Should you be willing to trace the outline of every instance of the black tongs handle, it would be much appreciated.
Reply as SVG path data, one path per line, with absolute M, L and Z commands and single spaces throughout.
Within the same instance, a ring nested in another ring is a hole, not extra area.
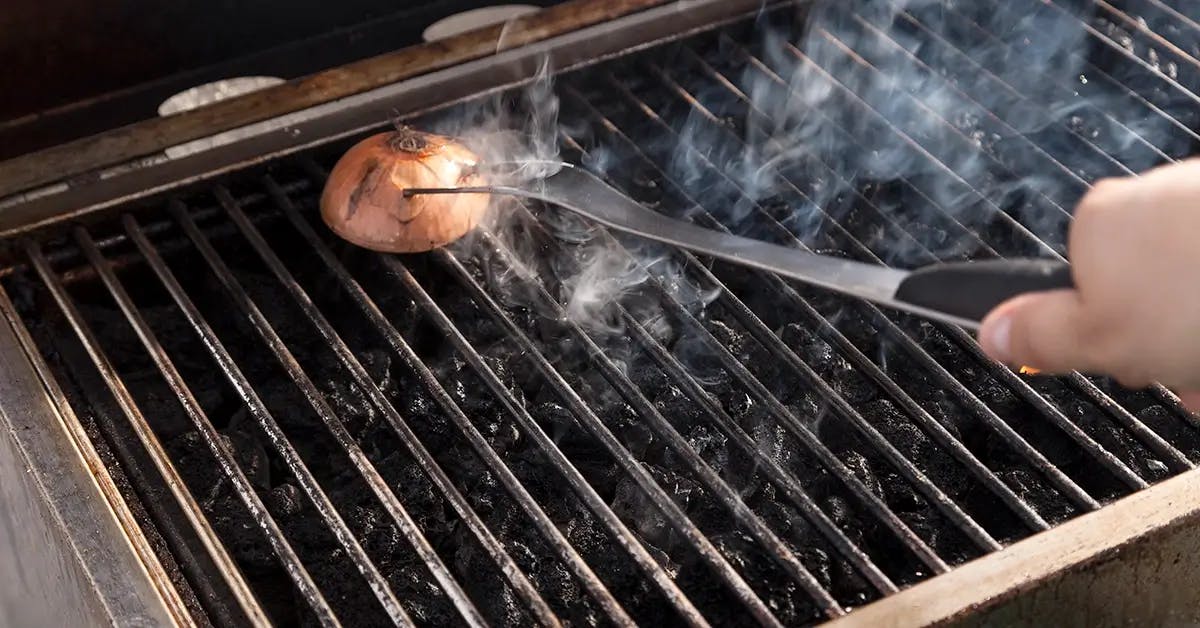
M 1030 259 L 1011 260 L 997 260 L 936 264 L 915 270 L 902 281 L 896 292 L 896 298 L 907 303 L 973 320 L 982 320 L 995 306 L 1024 293 L 1074 288 L 1070 265 L 1056 260 Z

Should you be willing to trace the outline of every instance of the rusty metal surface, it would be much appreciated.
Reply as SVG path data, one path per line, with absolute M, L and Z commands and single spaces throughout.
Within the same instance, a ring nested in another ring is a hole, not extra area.
M 155 153 L 178 144 L 356 94 L 416 76 L 525 45 L 666 3 L 666 0 L 576 0 L 501 24 L 473 31 L 446 40 L 423 44 L 294 80 L 269 89 L 169 117 L 153 119 L 0 163 L 0 198 L 43 184 L 67 179 L 104 167 Z
M 0 513 L 0 626 L 102 625 L 165 626 L 191 624 L 184 607 L 129 516 L 122 522 L 116 511 L 126 511 L 105 469 L 85 440 L 83 448 L 66 425 L 75 419 L 58 414 L 8 320 L 0 325 L 0 411 L 0 497 L 5 507 Z M 6 295 L 0 294 L 0 305 L 10 305 Z
M 760 6 L 756 0 L 688 0 L 669 4 L 540 41 L 533 44 L 391 84 L 303 111 L 306 121 L 211 150 L 175 159 L 162 158 L 92 181 L 30 199 L 0 199 L 0 236 L 6 237 L 66 219 L 75 219 L 109 207 L 193 183 L 202 179 L 345 137 L 385 124 L 399 110 L 406 117 L 450 105 L 462 99 L 529 80 L 547 55 L 554 68 L 566 68 L 591 62 L 664 39 L 684 37 L 694 31 L 737 18 Z M 0 163 L 0 180 L 5 176 Z M 212 105 L 216 108 L 233 100 Z M 266 91 L 246 96 L 253 98 Z

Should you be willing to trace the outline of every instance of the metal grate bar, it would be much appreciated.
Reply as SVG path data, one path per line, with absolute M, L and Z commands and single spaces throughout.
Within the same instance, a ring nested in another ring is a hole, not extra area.
M 930 28 L 906 11 L 898 11 L 896 17 L 920 31 L 927 41 L 939 45 L 942 50 L 949 51 L 962 66 L 939 68 L 959 75 L 958 67 L 969 68 L 972 75 L 987 77 L 989 86 L 994 86 L 1019 103 L 1037 105 L 1027 95 L 1012 86 L 1002 77 L 998 76 L 985 66 L 950 42 L 938 31 Z M 1125 137 L 1133 139 L 1136 144 L 1164 160 L 1170 159 L 1167 154 L 1111 114 L 1085 101 L 1081 101 L 1083 111 L 1102 117 Z M 1120 146 L 1110 149 L 1099 146 L 1094 138 L 1090 138 L 1063 124 L 1056 123 L 1082 142 L 1095 147 L 1102 152 L 1115 155 L 1124 151 Z M 970 26 L 979 29 L 979 34 L 992 44 L 1008 47 L 1007 43 L 1000 40 L 971 21 Z M 1048 80 L 1043 86 L 1056 89 L 1060 95 L 1072 99 L 1073 92 Z M 856 14 L 855 18 L 869 24 L 870 29 L 876 30 L 892 41 L 896 41 L 876 25 L 870 23 Z M 1127 94 L 1142 99 L 1142 106 L 1155 107 L 1127 88 L 1123 88 Z M 1089 62 L 1081 67 L 1092 66 Z
M 894 399 L 930 434 L 961 463 L 973 472 L 976 477 L 1015 511 L 1022 520 L 1034 530 L 1047 528 L 1046 522 L 1003 483 L 938 422 L 925 411 L 876 365 L 865 356 L 826 319 L 822 316 L 788 284 L 776 276 L 766 273 L 757 273 L 784 294 L 810 318 L 816 322 L 825 337 L 832 340 L 845 355 L 859 368 L 863 370 Z M 650 68 L 658 77 L 682 98 L 711 121 L 717 118 L 691 94 L 669 76 L 665 70 L 651 63 Z M 724 79 L 688 47 L 684 51 L 710 75 Z M 724 86 L 748 105 L 748 98 L 735 87 L 724 81 Z M 777 230 L 787 234 L 786 227 L 773 220 L 768 220 Z M 710 224 L 720 224 L 710 213 L 705 216 Z M 867 203 L 866 199 L 855 193 L 860 201 Z M 751 106 L 752 113 L 762 114 Z M 803 192 L 792 186 L 802 197 Z M 851 237 L 843 227 L 841 232 Z M 660 169 L 660 176 L 667 176 Z M 839 224 L 830 217 L 833 224 Z M 690 316 L 685 310 L 683 314 Z
M 947 386 L 974 399 L 976 412 L 985 423 L 1003 437 L 1017 451 L 1048 477 L 1061 491 L 1079 505 L 1091 509 L 1099 508 L 1099 504 L 1059 470 L 980 401 L 948 372 L 943 371 L 937 375 Z M 936 365 L 935 360 L 904 334 L 895 323 L 880 313 L 877 319 L 889 329 L 894 332 L 900 342 L 923 358 Z M 692 52 L 691 56 L 700 61 L 707 72 L 749 105 L 749 99 L 726 78 Z M 792 301 L 800 305 L 804 302 L 787 283 L 776 278 L 777 284 Z M 843 337 L 843 343 L 848 346 L 854 346 Z M 637 148 L 626 135 L 624 140 Z M 806 303 L 800 309 L 812 309 Z M 778 228 L 789 234 L 781 224 Z M 778 76 L 771 74 L 775 79 L 781 81 Z M 868 304 L 869 309 L 879 310 Z M 759 111 L 757 115 L 766 116 Z
M 1185 470 L 1194 467 L 1184 455 L 1105 394 L 1093 383 L 1076 372 L 1068 376 L 1073 384 L 1124 427 L 1136 436 L 1152 451 L 1163 458 L 1176 470 Z M 885 38 L 904 56 L 910 59 L 930 76 L 939 76 L 933 70 L 877 30 L 861 21 L 858 16 L 853 16 L 879 36 Z M 867 60 L 852 51 L 833 35 L 823 30 L 822 35 L 839 45 L 848 55 L 852 55 L 861 66 L 878 73 L 877 69 Z M 996 115 L 969 96 L 953 86 L 945 78 L 938 78 L 940 83 L 959 95 L 976 108 L 986 111 L 991 117 Z M 1056 160 L 1052 162 L 1062 173 L 1080 180 L 1089 188 L 1091 183 L 1080 178 L 1069 168 Z M 1023 144 L 1030 148 L 1037 148 L 1034 144 L 1005 123 L 1005 130 L 1012 136 L 1020 137 Z M 950 122 L 926 107 L 922 107 L 931 115 L 936 116 L 945 126 L 952 126 Z M 1123 163 L 1112 161 L 1125 174 L 1134 174 Z M 996 252 L 989 247 L 990 254 Z M 1089 178 L 1097 176 L 1089 173 Z
M 701 405 L 713 423 L 728 437 L 736 441 L 786 493 L 789 499 L 838 551 L 882 594 L 897 591 L 895 585 L 826 515 L 806 492 L 798 480 L 762 451 L 754 441 L 687 371 L 685 367 L 658 341 L 651 336 L 637 319 L 617 300 L 613 305 L 626 323 L 635 330 L 639 342 L 673 379 L 691 393 L 691 399 Z M 651 275 L 651 280 L 663 303 L 692 326 L 718 354 L 724 366 L 744 384 L 751 382 L 758 387 L 754 392 L 763 399 L 769 398 L 775 402 L 771 409 L 782 423 L 791 420 L 786 410 L 688 311 L 669 292 L 659 279 Z M 636 261 L 626 248 L 607 230 L 598 230 L 599 237 L 624 255 L 627 260 Z M 563 141 L 582 155 L 587 152 L 568 135 L 562 134 Z M 529 219 L 534 217 L 525 205 L 519 204 L 519 210 Z M 510 258 L 512 253 L 503 249 L 489 237 L 494 247 Z M 544 232 L 539 223 L 534 223 Z
M 1094 4 L 1100 7 L 1103 11 L 1147 37 L 1152 41 L 1170 52 L 1185 63 L 1191 65 L 1200 71 L 1200 63 L 1193 56 L 1171 40 L 1155 31 L 1146 21 L 1134 18 L 1105 0 L 1094 0 Z M 1190 23 L 1193 28 L 1197 28 L 1196 23 L 1184 18 L 1184 23 Z M 1173 13 L 1179 15 L 1168 7 L 1164 7 Z
M 863 501 L 865 507 L 894 532 L 898 538 L 902 540 L 917 556 L 922 557 L 927 566 L 936 571 L 938 562 L 944 564 L 924 542 L 918 537 L 881 501 L 862 485 L 849 469 L 844 466 L 809 430 L 784 409 L 778 416 L 793 434 L 807 444 L 814 453 L 823 460 L 824 465 Z M 591 107 L 587 100 L 577 91 L 564 85 L 564 92 L 569 95 L 601 119 L 609 130 L 628 140 L 627 136 L 595 109 Z M 714 276 L 708 274 L 707 279 L 717 286 L 721 286 L 722 298 L 726 298 L 732 293 Z M 810 373 L 812 377 L 816 378 L 817 385 L 831 394 L 835 394 L 821 378 L 814 373 Z M 869 431 L 875 431 L 859 416 L 855 426 L 862 425 Z M 660 169 L 651 163 L 648 157 L 641 154 L 642 159 L 647 161 L 648 165 L 661 173 Z M 685 258 L 695 259 L 689 252 L 683 252 Z M 807 365 L 800 361 L 803 370 L 809 370 Z M 852 421 L 857 413 L 851 407 Z M 629 140 L 630 145 L 634 147 L 634 151 L 641 151 Z M 703 265 L 696 263 L 697 268 L 703 269 Z M 694 199 L 688 198 L 688 202 L 695 203 Z M 774 398 L 768 394 L 769 400 Z M 905 459 L 897 453 L 900 459 Z M 776 406 L 780 402 L 775 400 Z M 890 448 L 890 443 L 885 446 Z
M 724 482 L 622 371 L 616 367 L 599 346 L 576 323 L 568 322 L 568 327 L 587 346 L 589 358 L 600 368 L 603 375 L 652 427 L 683 459 L 691 472 L 695 474 L 738 519 L 786 572 L 829 614 L 840 614 L 840 608 L 837 603 L 787 546 L 744 502 L 739 494 L 728 483 Z M 534 288 L 542 302 L 548 306 L 558 319 L 567 320 L 566 312 L 541 284 L 523 280 Z M 438 253 L 464 283 L 483 289 L 457 258 L 449 254 Z M 482 237 L 509 262 L 513 263 L 512 255 L 495 241 L 488 233 Z
M 274 329 L 188 214 L 185 207 L 176 203 L 171 208 L 172 215 L 191 239 L 221 283 L 298 387 L 329 430 L 335 441 L 347 455 L 396 525 L 406 537 L 468 624 L 483 626 L 486 622 L 407 511 L 338 418 L 334 411 Z M 478 518 L 473 520 L 467 513 L 473 513 L 466 501 L 452 486 L 438 487 L 502 569 L 517 569 L 510 559 Z M 437 483 L 438 474 L 430 474 Z
M 139 311 L 115 273 L 109 260 L 104 258 L 97 243 L 84 228 L 79 227 L 74 231 L 76 241 L 120 308 L 171 389 L 175 393 L 196 429 L 217 461 L 224 476 L 232 485 L 254 521 L 263 532 L 273 552 L 308 605 L 320 617 L 332 617 L 332 613 L 316 585 L 237 463 L 231 451 L 213 425 L 154 333 Z M 402 625 L 412 625 L 401 609 L 400 618 Z M 256 623 L 266 620 L 254 619 Z
M 535 440 L 539 447 L 589 509 L 604 523 L 612 535 L 638 566 L 658 587 L 689 625 L 700 626 L 707 625 L 700 613 L 591 486 L 522 405 L 512 395 L 478 353 L 434 302 L 423 293 L 417 295 L 419 305 L 433 318 L 434 322 L 468 360 L 509 412 Z M 384 335 L 393 349 L 402 356 L 410 367 L 419 371 L 430 387 L 442 388 L 430 371 L 363 289 L 303 219 L 290 201 L 272 180 L 267 185 L 276 201 L 284 209 L 293 225 L 313 247 L 366 315 Z M 325 173 L 317 171 L 318 178 L 325 178 Z
M 1099 509 L 1099 504 L 1021 436 L 975 395 L 947 371 L 894 323 L 880 312 L 876 318 L 907 350 L 932 372 L 951 390 L 955 391 L 979 419 L 1043 474 L 1052 484 L 1078 506 L 1089 509 Z M 727 78 L 689 49 L 685 48 L 707 73 L 749 107 L 754 114 L 766 119 L 765 114 L 753 106 L 748 96 Z M 793 298 L 794 289 L 776 277 L 779 284 L 793 301 L 799 301 L 798 294 Z M 960 329 L 946 328 L 947 333 L 966 335 Z M 778 75 L 762 67 L 778 83 L 782 82 Z M 838 173 L 826 166 L 827 171 L 845 183 Z M 852 347 L 852 343 L 842 337 L 841 344 Z M 867 200 L 858 194 L 860 201 L 870 204 Z M 875 307 L 867 306 L 872 310 L 879 311 Z M 833 124 L 828 118 L 822 118 Z
M 412 447 L 424 467 L 443 476 L 440 482 L 450 487 L 450 480 L 418 438 L 354 356 L 352 352 L 240 208 L 237 202 L 225 188 L 217 187 L 216 195 L 251 246 L 285 287 L 327 344 L 334 349 L 361 389 L 366 391 L 394 428 Z M 510 493 L 531 517 L 546 541 L 559 553 L 580 579 L 589 593 L 613 619 L 624 625 L 633 624 L 629 617 L 532 497 L 440 385 L 436 384 L 434 390 L 443 407 Z M 543 624 L 559 625 L 558 619 L 527 578 L 513 565 L 503 565 L 507 578 Z M 425 369 L 425 380 L 436 382 L 431 372 Z M 487 526 L 479 519 L 478 525 L 485 530 Z
M 1194 467 L 1182 453 L 1168 443 L 1123 407 L 1104 393 L 1091 381 L 1079 373 L 1073 373 L 1067 376 L 1072 384 L 1138 438 L 1152 451 L 1163 458 L 1177 470 L 1188 469 Z M 1013 92 L 1018 93 L 1001 78 L 997 77 L 982 67 L 976 67 L 1000 85 Z M 1174 160 L 1158 148 L 1138 136 L 1134 136 L 1150 147 L 1163 159 L 1169 161 Z M 940 37 L 917 20 L 905 13 L 904 17 L 941 41 Z M 871 25 L 865 25 L 881 38 L 885 38 L 895 47 L 900 48 L 889 36 Z M 938 74 L 911 54 L 901 48 L 905 55 L 924 68 L 932 75 Z M 963 53 L 947 43 L 955 52 L 958 57 L 973 62 Z M 1136 174 L 1123 164 L 1119 164 L 1123 174 L 1131 175 Z M 1060 170 L 1067 174 L 1073 174 L 1068 168 L 1060 163 Z M 954 90 L 970 100 L 971 97 L 956 89 Z M 866 24 L 859 16 L 854 16 L 856 20 Z M 1030 102 L 1026 97 L 1020 96 L 1023 102 Z M 1125 126 L 1120 126 L 1128 132 L 1132 133 Z M 949 85 L 949 81 L 942 79 L 945 84 Z M 1083 139 L 1091 145 L 1091 140 Z M 1109 116 L 1114 123 L 1118 123 Z
M 956 172 L 935 156 L 917 140 L 887 122 L 885 118 L 867 102 L 818 64 L 814 62 L 792 44 L 785 42 L 783 48 L 805 67 L 811 68 L 822 78 L 841 93 L 848 97 L 849 102 L 866 113 L 871 118 L 884 123 L 902 142 L 941 172 L 966 190 L 973 190 L 972 186 Z M 998 207 L 988 199 L 980 197 L 979 200 L 993 211 L 993 215 L 1014 233 L 1019 235 L 1037 246 L 1039 253 L 1043 255 L 1056 255 L 1054 249 L 1044 243 L 1024 225 Z M 739 55 L 754 59 L 753 64 L 768 67 L 723 33 L 724 40 L 735 45 Z
M 1057 474 L 1063 485 L 1070 492 L 1075 494 L 1086 503 L 1089 502 L 1098 508 L 1098 505 L 1071 481 L 1064 476 L 1038 453 L 1026 444 L 1024 445 L 1030 460 L 1043 463 L 1046 471 L 1051 474 Z M 780 290 L 803 309 L 811 311 L 814 318 L 819 321 L 825 320 L 809 305 L 789 286 L 783 281 L 772 275 L 768 275 L 768 280 L 772 283 L 775 288 Z M 751 328 L 761 331 L 767 329 L 760 322 L 756 326 L 753 322 L 753 319 L 757 319 L 748 308 L 736 300 L 731 300 L 729 306 L 735 315 L 740 315 L 740 321 Z M 600 117 L 601 123 L 606 126 L 610 132 L 615 134 L 631 147 L 631 149 L 640 155 L 650 167 L 655 169 L 662 177 L 666 177 L 665 173 L 651 162 L 648 157 L 641 153 L 640 148 L 614 126 L 606 118 Z M 778 407 L 781 412 L 781 416 L 786 417 L 788 412 L 780 406 L 778 401 L 772 396 L 764 391 L 764 396 L 760 400 L 769 405 Z M 766 337 L 770 334 L 769 329 L 767 334 L 760 338 L 760 342 L 765 342 L 769 345 L 774 345 L 776 342 Z M 724 229 L 724 226 L 714 219 L 709 223 L 713 228 Z M 995 417 L 995 421 L 1004 429 L 1012 430 L 1007 425 L 1000 422 L 998 417 Z M 1018 443 L 1024 443 L 1020 436 L 1012 432 L 1011 435 Z M 706 269 L 703 264 L 695 264 L 695 266 L 702 274 Z M 680 190 L 679 193 L 691 203 L 695 203 L 695 200 L 690 198 Z M 753 382 L 752 386 L 756 387 L 761 387 L 752 376 L 749 381 Z M 892 381 L 884 375 L 879 370 L 879 374 L 883 381 Z M 1035 514 L 1033 520 L 1033 525 L 1038 525 L 1039 518 Z M 842 341 L 846 346 L 853 347 L 843 336 Z M 724 291 L 722 298 L 728 299 L 729 291 Z M 945 429 L 935 422 L 932 423 L 938 426 L 935 431 L 938 429 L 943 430 Z M 1001 491 L 1012 494 L 1005 486 Z M 895 383 L 891 382 L 892 387 L 898 388 Z M 1019 510 L 1028 510 L 1027 506 L 1024 508 L 1019 508 Z M 598 112 L 594 112 L 595 115 L 602 115 Z M 1015 501 L 1020 502 L 1019 497 Z M 906 394 L 901 396 L 907 398 Z M 712 281 L 717 281 L 714 277 Z M 868 360 L 867 364 L 872 364 Z M 1040 525 L 1044 525 L 1043 521 Z
M 265 621 L 265 615 L 236 565 L 167 455 L 161 443 L 101 346 L 98 339 L 84 319 L 37 244 L 29 241 L 24 249 L 34 268 L 83 346 L 117 403 L 187 521 L 194 531 L 208 559 L 224 581 L 245 619 L 258 622 Z M 194 562 L 188 561 L 182 566 L 195 586 L 206 593 L 204 597 L 211 601 L 220 599 L 208 579 L 211 575 L 197 563 L 206 561 L 181 537 L 178 541 L 181 546 L 176 550 L 188 553 Z M 113 441 L 118 442 L 120 437 L 114 435 Z M 223 613 L 233 609 L 219 609 Z
M 765 341 L 767 347 L 788 361 L 792 368 L 797 372 L 855 426 L 859 431 L 908 481 L 912 483 L 965 534 L 982 549 L 998 549 L 998 544 L 972 519 L 968 516 L 918 469 L 896 449 L 839 394 L 814 371 L 797 356 L 795 360 L 786 355 L 790 350 L 773 334 L 768 334 Z M 640 100 L 624 85 L 609 73 L 608 82 L 637 109 L 642 112 L 667 134 L 674 134 L 674 130 L 651 108 Z M 711 171 L 728 182 L 744 196 L 748 197 L 745 190 L 729 179 L 724 172 L 703 155 L 690 146 L 685 146 L 684 150 L 693 155 Z M 758 203 L 751 203 L 757 213 L 764 217 L 767 224 L 779 224 L 766 213 Z M 812 250 L 793 236 L 792 243 L 797 246 Z M 724 296 L 732 294 L 722 283 L 718 282 Z M 837 229 L 853 242 L 857 242 L 838 225 Z M 862 245 L 863 255 L 872 255 Z M 803 194 L 792 186 L 794 193 Z M 823 210 L 819 210 L 825 216 L 832 220 Z
M 985 358 L 981 361 L 993 374 L 1037 408 L 1056 426 L 1120 480 L 1132 488 L 1142 488 L 1146 486 L 1146 482 L 1124 463 L 1097 442 L 1013 373 Z M 829 81 L 843 93 L 847 94 L 867 112 L 881 119 L 877 111 L 807 57 L 792 45 L 786 44 L 788 51 Z M 943 163 L 923 149 L 919 149 L 918 153 L 931 160 L 933 165 L 958 180 L 967 183 Z M 1020 233 L 1052 256 L 1062 259 L 1060 255 L 1050 250 L 1045 243 L 1022 226 Z M 964 331 L 945 330 L 957 339 L 969 350 L 976 345 Z M 738 44 L 729 40 L 752 64 L 764 70 L 769 69 Z M 891 130 L 908 145 L 920 147 L 918 143 L 898 128 L 888 125 Z M 1012 217 L 996 208 L 997 215 L 1019 225 Z M 770 76 L 779 83 L 787 85 L 772 69 Z
M 1133 90 L 1084 58 L 1074 53 L 1070 57 L 1071 61 L 1085 68 L 1091 79 L 1087 84 L 1073 85 L 1075 99 L 1086 97 L 1082 93 L 1087 91 L 1092 83 L 1101 83 L 1117 89 L 1132 101 L 1172 124 L 1181 135 L 1200 143 L 1200 135 L 1186 124 L 1148 100 L 1144 96 Z M 1200 429 L 1200 419 L 1186 407 L 1176 395 L 1164 387 L 1157 384 L 1151 387 L 1152 392 L 1178 416 L 1194 428 Z M 984 38 L 992 44 L 999 44 L 1011 50 L 1010 46 L 985 29 L 961 14 L 955 8 L 942 4 L 941 9 L 943 19 L 955 19 L 957 25 L 968 29 L 977 37 Z M 1119 51 L 1123 55 L 1131 54 L 1116 42 L 1085 24 L 1085 28 L 1104 45 Z M 1070 91 L 1048 80 L 1042 84 L 1056 89 L 1060 96 L 1073 96 Z M 905 12 L 902 17 L 928 31 L 925 26 Z M 1153 72 L 1153 68 L 1143 65 L 1145 69 Z M 1176 156 L 1169 156 L 1170 160 L 1177 160 Z
M 1084 100 L 1094 85 L 1102 84 L 1115 89 L 1128 98 L 1130 102 L 1151 112 L 1172 124 L 1182 137 L 1188 137 L 1200 142 L 1200 135 L 1188 125 L 1115 78 L 1078 53 L 1073 53 L 1067 58 L 1085 70 L 1089 79 L 1087 83 L 1072 84 L 1070 89 L 1048 79 L 1040 84 L 1044 87 L 1054 89 L 1059 96 L 1079 102 Z M 974 36 L 993 45 L 1000 45 L 1010 52 L 1012 46 L 952 7 L 943 4 L 940 8 L 942 19 L 954 20 L 954 26 L 968 31 Z M 907 22 L 915 25 L 924 32 L 932 34 L 935 32 L 905 11 L 900 16 Z M 1144 143 L 1154 146 L 1135 131 L 1120 125 Z M 1108 110 L 1103 113 L 1113 124 L 1120 124 Z M 978 68 L 983 68 L 978 59 L 968 56 Z M 1088 32 L 1094 36 L 1103 39 L 1103 35 L 1093 30 Z M 1111 47 L 1115 42 L 1101 40 L 1103 45 Z M 1038 73 L 1036 77 L 1049 79 L 1043 74 Z M 947 46 L 954 48 L 954 44 L 946 41 Z M 944 37 L 938 35 L 939 41 L 945 41 Z M 1006 85 L 1008 80 L 998 76 Z
M 781 343 L 775 334 L 763 334 L 763 342 L 768 342 L 775 353 L 790 363 L 802 363 L 802 360 L 789 349 Z M 790 232 L 771 217 L 760 211 L 767 219 L 767 223 L 772 225 L 777 230 L 782 233 L 796 245 L 803 247 L 806 246 L 795 238 Z M 850 243 L 858 245 L 858 249 L 871 260 L 879 264 L 881 260 L 855 240 L 853 237 L 848 234 L 845 237 L 850 239 Z M 804 193 L 797 188 L 794 183 L 786 179 L 781 179 L 791 190 L 805 198 L 811 203 L 811 199 L 807 199 Z M 651 109 L 642 105 L 641 109 L 649 115 L 651 115 L 657 119 L 660 125 L 665 128 L 669 128 Z M 822 212 L 827 219 L 840 232 L 845 233 L 838 222 L 826 213 Z M 879 313 L 879 309 L 867 303 L 866 307 L 873 312 Z M 881 312 L 877 318 L 883 319 Z M 735 307 L 736 312 L 743 308 Z M 758 327 L 761 323 L 753 325 L 753 327 Z M 786 294 L 791 289 L 785 289 Z M 710 162 L 710 166 L 716 169 Z M 749 312 L 748 307 L 744 311 Z M 702 158 L 702 160 L 707 162 L 707 160 Z
M 720 553 L 710 540 L 705 536 L 614 435 L 517 325 L 489 295 L 467 274 L 471 281 L 465 284 L 522 349 L 538 370 L 580 421 L 605 447 L 622 468 L 638 485 L 676 530 L 684 535 L 693 549 L 714 570 L 729 589 L 760 623 L 776 626 L 780 624 L 766 605 Z M 411 294 L 427 294 L 417 281 L 397 258 L 382 255 L 381 260 L 402 282 Z M 833 600 L 828 600 L 830 617 L 842 612 Z M 451 267 L 457 261 L 446 255 Z
M 811 431 L 784 409 L 775 416 L 792 435 L 804 442 L 809 450 L 821 460 L 823 465 L 849 489 L 869 511 L 894 533 L 900 541 L 934 572 L 946 569 L 944 562 L 897 516 L 889 509 L 885 503 L 867 489 L 841 461 L 821 443 Z M 826 390 L 833 394 L 831 388 L 805 365 L 795 369 L 807 377 L 815 378 L 816 385 L 824 395 Z M 590 110 L 590 105 L 582 95 L 568 87 L 563 90 Z M 871 429 L 852 408 L 849 418 L 857 428 L 861 425 Z M 731 294 L 718 279 L 710 275 L 706 277 L 715 285 L 721 286 L 722 298 L 727 298 Z M 681 252 L 686 259 L 695 259 L 690 253 Z M 770 348 L 771 340 L 758 339 Z M 839 411 L 850 406 L 839 403 Z M 781 406 L 776 399 L 773 404 L 768 400 L 767 404 Z M 613 124 L 609 131 L 620 132 Z M 767 399 L 774 399 L 772 395 L 766 394 Z M 702 264 L 696 264 L 696 268 L 703 268 Z M 594 115 L 602 115 L 593 109 Z
M 126 214 L 123 219 L 126 231 L 152 270 L 171 296 L 255 419 L 291 474 L 305 492 L 324 523 L 344 549 L 385 609 L 391 607 L 395 597 L 387 583 L 353 535 L 264 404 L 202 315 L 133 217 Z
M 1141 0 L 1141 1 L 1166 14 L 1176 23 L 1183 24 L 1194 30 L 1200 32 L 1200 24 L 1194 19 L 1182 13 L 1175 8 L 1167 4 L 1161 0 Z

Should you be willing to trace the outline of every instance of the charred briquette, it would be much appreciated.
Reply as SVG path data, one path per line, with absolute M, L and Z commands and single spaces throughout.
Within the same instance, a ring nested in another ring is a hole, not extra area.
M 1165 457 L 1151 451 L 1129 431 L 1122 428 L 1101 408 L 1080 397 L 1075 390 L 1067 388 L 1062 382 L 1048 378 L 1032 378 L 1031 385 L 1041 395 L 1049 400 L 1106 449 L 1126 461 L 1147 481 L 1156 482 L 1174 474 L 1169 467 Z
M 1088 376 L 1088 380 L 1103 393 L 1139 418 L 1142 422 L 1177 448 L 1190 460 L 1194 461 L 1200 458 L 1200 429 L 1174 409 L 1164 405 L 1162 399 L 1151 390 L 1132 390 L 1122 387 L 1109 377 Z

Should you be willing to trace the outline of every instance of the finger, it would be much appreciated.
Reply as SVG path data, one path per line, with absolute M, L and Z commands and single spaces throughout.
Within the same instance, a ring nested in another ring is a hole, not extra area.
M 1180 392 L 1177 395 L 1185 406 L 1193 413 L 1200 412 L 1200 392 Z
M 1052 373 L 1060 373 L 1075 370 L 1088 370 L 1093 367 L 1092 352 L 1082 329 L 1084 317 L 1078 293 L 1072 289 L 1022 295 L 999 306 L 983 320 L 980 332 L 980 341 L 984 351 L 998 361 L 1014 366 L 1028 366 Z

